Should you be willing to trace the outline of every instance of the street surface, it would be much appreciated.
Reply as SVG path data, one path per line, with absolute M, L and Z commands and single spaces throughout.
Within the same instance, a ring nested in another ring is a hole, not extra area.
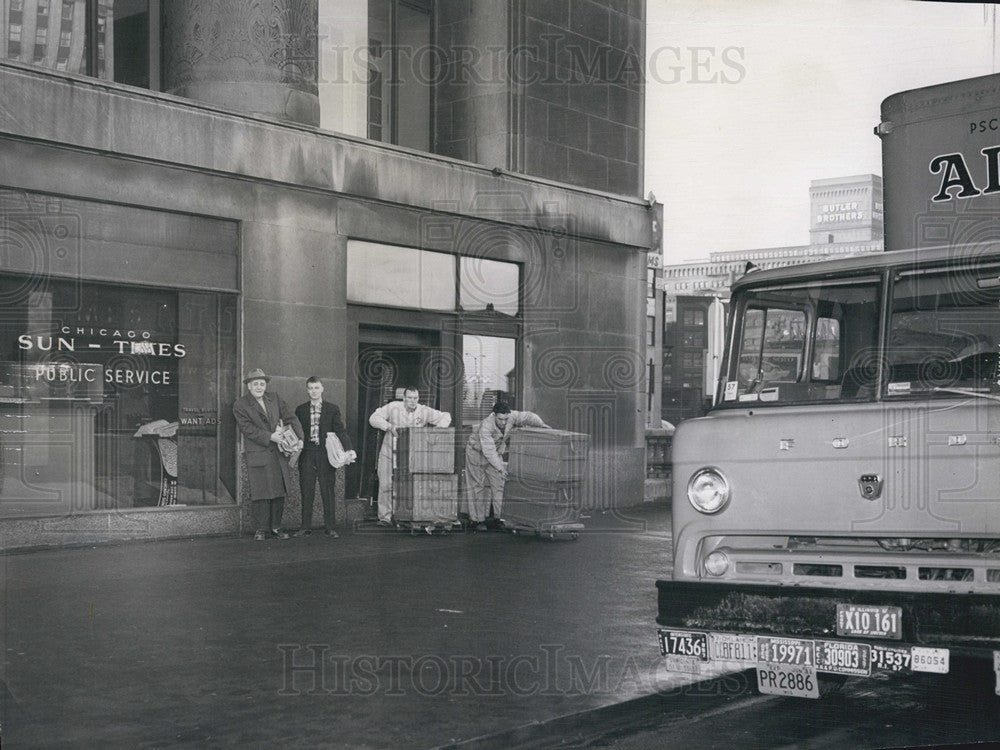
M 659 657 L 655 642 L 656 575 L 670 565 L 669 512 L 662 506 L 636 509 L 627 519 L 597 512 L 583 519 L 587 529 L 577 541 L 550 541 L 498 533 L 427 536 L 366 528 L 333 540 L 321 535 L 263 542 L 228 536 L 0 555 L 3 602 L 3 747 L 92 747 L 207 746 L 427 748 L 613 703 L 677 683 L 678 677 L 657 675 Z
M 604 711 L 600 720 L 586 721 L 584 726 L 566 731 L 559 748 L 612 748 L 616 750 L 643 750 L 655 748 L 682 748 L 686 750 L 716 750 L 780 748 L 809 748 L 815 750 L 843 750 L 851 748 L 905 748 L 927 746 L 996 744 L 1000 738 L 1000 712 L 997 700 L 992 694 L 993 674 L 989 669 L 943 681 L 923 675 L 914 679 L 855 680 L 846 684 L 839 694 L 816 700 L 757 695 L 737 688 L 747 684 L 745 677 L 734 675 L 718 681 L 677 689 L 654 697 L 629 702 L 616 711 Z M 555 746 L 552 737 L 511 745 L 522 750 Z
M 820 701 L 755 696 L 740 674 L 692 685 L 662 669 L 655 636 L 656 578 L 670 571 L 669 512 L 660 506 L 630 510 L 627 519 L 597 512 L 584 519 L 587 530 L 577 541 L 550 541 L 498 533 L 419 536 L 364 527 L 333 541 L 321 535 L 260 543 L 231 536 L 16 553 L 0 556 L 3 603 L 0 735 L 5 747 L 204 747 L 209 746 L 395 748 L 461 747 L 766 748 L 778 747 L 867 748 L 1000 740 L 991 670 L 973 688 L 969 679 L 857 680 L 840 695 Z

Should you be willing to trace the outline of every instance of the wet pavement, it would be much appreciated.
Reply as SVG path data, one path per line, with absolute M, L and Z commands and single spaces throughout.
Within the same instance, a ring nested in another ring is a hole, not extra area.
M 7 554 L 0 557 L 3 603 L 2 740 L 7 747 L 126 747 L 205 746 L 427 748 L 454 743 L 614 703 L 669 687 L 677 677 L 662 672 L 655 640 L 656 580 L 670 570 L 669 509 L 659 505 L 587 515 L 585 532 L 573 542 L 497 533 L 408 534 L 364 525 L 336 540 L 320 535 L 255 543 L 248 537 L 201 538 Z

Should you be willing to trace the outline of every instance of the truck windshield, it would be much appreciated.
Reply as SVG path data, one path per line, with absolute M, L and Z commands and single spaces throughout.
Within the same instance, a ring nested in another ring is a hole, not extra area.
M 1000 393 L 1000 267 L 920 269 L 897 272 L 892 279 L 884 353 L 879 348 L 881 280 L 873 278 L 780 285 L 745 290 L 733 298 L 736 329 L 720 386 L 719 406 L 730 407 L 752 403 L 773 405 L 837 401 L 895 400 L 962 395 L 996 398 Z
M 925 397 L 932 392 L 945 395 L 963 391 L 998 394 L 998 357 L 1000 338 L 1000 275 L 997 270 L 978 269 L 964 273 L 960 269 L 947 272 L 898 274 L 893 284 L 886 358 L 887 366 L 885 393 L 887 398 L 898 399 L 913 395 Z
M 734 303 L 737 314 L 737 330 L 728 362 L 729 370 L 722 385 L 720 404 L 732 406 L 754 402 L 782 404 L 838 400 L 862 400 L 875 398 L 874 384 L 878 373 L 877 349 L 881 282 L 877 277 L 843 282 L 804 283 L 745 291 Z

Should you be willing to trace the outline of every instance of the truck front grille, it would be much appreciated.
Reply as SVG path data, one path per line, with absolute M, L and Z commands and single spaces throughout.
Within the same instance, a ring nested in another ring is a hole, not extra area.
M 792 537 L 784 538 L 730 535 L 703 539 L 700 560 L 712 551 L 723 551 L 732 563 L 724 575 L 714 578 L 722 582 L 743 581 L 803 585 L 808 581 L 812 585 L 826 585 L 955 591 L 1000 593 L 1000 541 L 993 539 L 889 539 L 854 537 Z M 702 568 L 701 578 L 713 578 Z

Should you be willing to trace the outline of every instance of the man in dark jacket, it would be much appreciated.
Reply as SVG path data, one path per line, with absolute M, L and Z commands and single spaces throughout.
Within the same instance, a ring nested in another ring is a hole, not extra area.
M 293 412 L 278 395 L 266 392 L 269 377 L 259 368 L 250 371 L 244 381 L 249 391 L 234 402 L 233 412 L 243 439 L 243 452 L 247 461 L 250 496 L 255 527 L 255 540 L 264 540 L 270 535 L 287 540 L 290 535 L 280 528 L 286 490 L 279 446 L 283 441 L 285 427 L 291 427 L 301 440 L 303 434 L 300 425 Z
M 295 413 L 305 435 L 303 452 L 299 461 L 300 483 L 302 502 L 302 526 L 294 535 L 299 536 L 311 534 L 312 516 L 316 482 L 318 478 L 323 506 L 324 534 L 334 538 L 339 537 L 334 528 L 335 520 L 335 501 L 334 494 L 336 469 L 329 462 L 326 449 L 326 436 L 331 432 L 337 435 L 345 451 L 356 457 L 345 429 L 338 406 L 322 399 L 324 388 L 320 379 L 314 375 L 305 382 L 310 400 L 296 407 Z

